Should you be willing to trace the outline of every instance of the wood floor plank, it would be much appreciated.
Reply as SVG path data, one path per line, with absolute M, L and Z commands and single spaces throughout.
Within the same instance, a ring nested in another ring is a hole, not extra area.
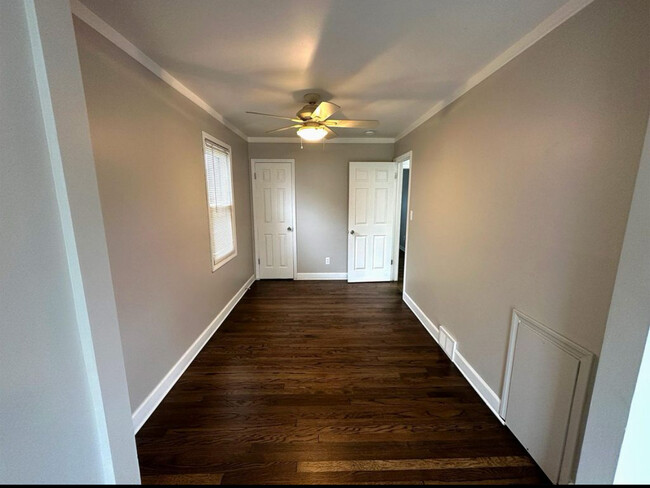
M 173 474 L 143 475 L 142 478 L 142 485 L 155 484 L 172 485 L 179 484 L 188 485 L 209 484 L 216 485 L 220 484 L 224 473 L 191 473 L 189 474 Z
M 339 461 L 298 462 L 298 472 L 319 472 L 382 471 L 427 470 L 501 467 L 518 466 L 530 466 L 534 465 L 529 457 L 523 456 L 509 456 L 507 457 L 483 457 L 461 458 L 408 459 L 386 460 L 361 460 Z
M 253 285 L 136 436 L 143 482 L 150 484 L 490 484 L 547 484 L 547 479 L 511 433 L 495 417 L 402 301 L 400 283 L 349 284 L 344 282 L 264 281 Z
M 288 474 L 266 469 L 225 473 L 222 484 L 364 484 L 405 483 L 405 480 L 420 481 L 426 484 L 433 482 L 437 484 L 446 484 L 450 482 L 479 482 L 487 478 L 491 480 L 500 480 L 504 483 L 511 483 L 523 479 L 536 477 L 537 467 L 505 467 L 503 468 L 481 468 L 399 471 L 363 471 L 315 473 L 299 472 L 292 474 Z

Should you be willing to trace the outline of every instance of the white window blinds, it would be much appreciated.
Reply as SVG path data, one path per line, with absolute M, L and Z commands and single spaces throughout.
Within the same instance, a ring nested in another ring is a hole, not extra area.
M 236 255 L 236 242 L 233 193 L 230 154 L 230 150 L 204 137 L 204 151 L 206 174 L 210 235 L 213 271 L 221 265 Z

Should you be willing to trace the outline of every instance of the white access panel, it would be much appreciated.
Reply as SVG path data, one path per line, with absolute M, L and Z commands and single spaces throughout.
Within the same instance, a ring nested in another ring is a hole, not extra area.
M 573 463 L 579 427 L 592 355 L 587 351 L 519 312 L 515 311 L 513 315 L 513 323 L 501 412 L 506 424 L 553 483 L 566 483 L 572 480 L 574 468 Z
M 348 282 L 390 281 L 392 277 L 393 259 L 393 242 L 395 230 L 397 163 L 391 162 L 350 162 L 349 189 L 348 278 Z

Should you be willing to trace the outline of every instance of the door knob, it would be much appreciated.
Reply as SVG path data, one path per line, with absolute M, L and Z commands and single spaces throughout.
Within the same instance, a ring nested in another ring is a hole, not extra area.
M 290 227 L 287 227 L 287 231 L 292 231 L 293 230 L 292 227 L 288 226 Z
M 351 235 L 354 235 L 355 233 L 354 229 L 353 231 L 352 229 L 350 232 Z

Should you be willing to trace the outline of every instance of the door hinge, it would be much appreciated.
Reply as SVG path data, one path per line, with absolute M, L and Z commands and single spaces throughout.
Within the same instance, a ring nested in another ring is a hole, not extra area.
M 395 179 L 397 179 L 398 175 L 397 171 L 396 173 L 395 171 L 394 178 Z
M 394 261 L 392 258 L 391 260 L 391 265 L 395 264 L 394 263 Z
M 257 259 L 258 265 L 260 265 L 261 264 L 260 259 L 260 258 Z
M 254 178 L 256 181 L 257 177 L 256 172 L 254 172 Z

